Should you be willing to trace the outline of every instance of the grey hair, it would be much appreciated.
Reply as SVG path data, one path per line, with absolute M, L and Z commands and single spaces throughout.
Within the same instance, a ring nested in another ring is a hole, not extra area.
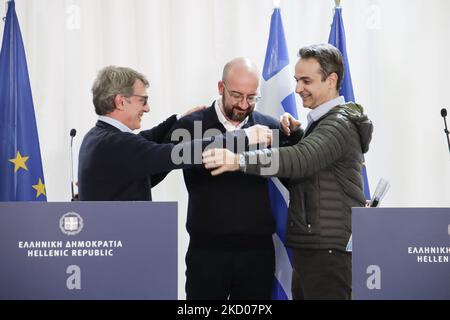
M 299 50 L 298 56 L 305 59 L 312 58 L 316 60 L 320 64 L 322 77 L 323 82 L 331 73 L 336 73 L 338 77 L 336 88 L 339 91 L 341 87 L 344 76 L 344 71 L 343 58 L 341 52 L 335 47 L 329 44 L 318 44 L 304 47 Z
M 124 67 L 108 66 L 100 70 L 92 87 L 93 99 L 93 103 L 95 107 L 95 112 L 99 115 L 105 115 L 114 111 L 115 107 L 114 100 L 117 94 L 129 95 L 133 95 L 133 86 L 137 80 L 141 80 L 146 87 L 148 87 L 149 83 L 145 76 L 138 72 L 132 69 Z

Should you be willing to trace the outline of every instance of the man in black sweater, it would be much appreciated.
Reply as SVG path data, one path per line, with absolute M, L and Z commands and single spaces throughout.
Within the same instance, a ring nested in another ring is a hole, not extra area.
M 241 173 L 232 173 L 213 178 L 208 170 L 197 168 L 184 170 L 184 176 L 189 196 L 187 219 L 187 230 L 190 236 L 190 241 L 186 258 L 186 299 L 271 299 L 275 267 L 275 261 L 273 241 L 274 225 L 269 198 L 267 179 L 255 176 L 247 176 Z M 222 79 L 218 84 L 220 97 L 207 109 L 195 112 L 177 122 L 171 130 L 186 129 L 191 135 L 214 131 L 223 133 L 260 124 L 267 126 L 273 129 L 279 129 L 278 121 L 253 110 L 258 99 L 259 72 L 254 63 L 244 58 L 236 58 L 225 65 Z
M 90 130 L 84 138 L 80 149 L 79 160 L 79 198 L 83 201 L 140 201 L 151 200 L 151 188 L 163 179 L 168 171 L 173 169 L 193 167 L 195 153 L 190 151 L 200 151 L 213 142 L 243 141 L 254 144 L 270 130 L 262 127 L 254 127 L 245 132 L 241 130 L 232 134 L 212 137 L 175 146 L 171 144 L 162 144 L 163 140 L 177 120 L 177 116 L 173 115 L 155 128 L 134 135 L 133 131 L 140 128 L 142 115 L 149 111 L 147 91 L 148 83 L 147 78 L 133 69 L 110 66 L 101 70 L 92 88 L 95 110 L 99 117 L 95 127 Z M 189 150 L 190 157 L 183 162 L 178 161 L 177 155 L 181 155 Z M 201 166 L 201 155 L 197 155 L 199 162 Z M 196 108 L 187 113 L 200 109 Z

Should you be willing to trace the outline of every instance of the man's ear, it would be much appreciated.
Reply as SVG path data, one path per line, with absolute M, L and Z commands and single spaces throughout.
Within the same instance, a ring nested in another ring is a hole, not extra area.
M 222 97 L 223 93 L 223 88 L 224 90 L 223 82 L 221 79 L 218 83 L 218 87 L 219 95 L 221 95 Z
M 114 99 L 114 102 L 116 109 L 123 110 L 123 97 L 121 95 L 117 94 Z
M 328 77 L 329 85 L 330 89 L 335 89 L 337 88 L 338 76 L 335 72 L 331 73 Z

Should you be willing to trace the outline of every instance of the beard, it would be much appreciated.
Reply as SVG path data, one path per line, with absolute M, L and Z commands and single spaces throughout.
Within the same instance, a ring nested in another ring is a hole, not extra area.
M 225 115 L 229 120 L 238 122 L 242 122 L 247 116 L 251 115 L 254 110 L 255 106 L 248 106 L 247 110 L 243 110 L 238 106 L 240 105 L 235 105 L 227 104 L 226 98 L 222 97 L 222 103 Z

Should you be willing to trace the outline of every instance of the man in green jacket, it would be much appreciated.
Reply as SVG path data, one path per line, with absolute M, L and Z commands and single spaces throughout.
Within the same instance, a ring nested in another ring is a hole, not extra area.
M 292 248 L 293 258 L 292 294 L 294 299 L 351 299 L 351 254 L 348 250 L 348 245 L 351 238 L 351 208 L 365 206 L 362 172 L 363 154 L 367 152 L 372 135 L 373 125 L 364 113 L 362 107 L 352 102 L 346 102 L 339 94 L 344 72 L 342 55 L 337 48 L 327 44 L 303 47 L 299 52 L 300 58 L 295 67 L 296 91 L 303 100 L 303 106 L 312 110 L 308 115 L 308 125 L 305 130 L 301 129 L 297 120 L 286 114 L 281 117 L 285 133 L 297 136 L 299 142 L 294 146 L 261 150 L 237 155 L 222 149 L 213 149 L 204 153 L 204 163 L 206 168 L 213 169 L 212 174 L 217 175 L 227 171 L 235 171 L 240 170 L 250 174 L 288 178 L 290 197 L 286 245 Z

